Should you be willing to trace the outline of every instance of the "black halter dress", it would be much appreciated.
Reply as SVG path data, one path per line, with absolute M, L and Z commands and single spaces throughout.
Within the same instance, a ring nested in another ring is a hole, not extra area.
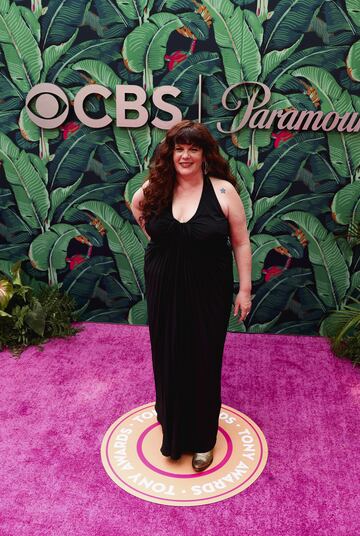
M 168 206 L 161 214 L 148 220 L 145 228 L 151 239 L 146 248 L 144 265 L 148 319 L 156 394 L 155 408 L 158 422 L 162 425 L 163 439 L 160 450 L 163 455 L 177 460 L 183 452 L 207 452 L 215 446 L 221 405 L 221 375 L 223 351 L 231 309 L 233 293 L 232 247 L 229 238 L 229 225 L 217 198 L 210 178 L 205 175 L 200 203 L 194 216 L 184 223 L 177 221 L 172 214 L 172 205 Z

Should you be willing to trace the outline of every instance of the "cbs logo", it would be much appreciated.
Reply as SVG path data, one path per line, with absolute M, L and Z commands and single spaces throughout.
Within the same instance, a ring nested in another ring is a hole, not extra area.
M 28 115 L 32 122 L 43 129 L 54 129 L 63 124 L 69 113 L 69 101 L 64 91 L 55 84 L 47 83 L 41 83 L 34 86 L 27 95 L 25 103 Z M 146 124 L 149 118 L 149 113 L 144 104 L 147 99 L 147 95 L 143 87 L 132 85 L 117 85 L 116 90 L 116 127 L 140 127 Z M 113 95 L 109 88 L 96 84 L 90 84 L 80 89 L 74 99 L 74 110 L 78 119 L 87 126 L 94 128 L 104 128 L 114 120 L 107 114 L 100 118 L 91 118 L 84 109 L 84 102 L 87 97 L 92 94 L 100 95 L 106 99 Z M 182 119 L 181 110 L 175 106 L 164 101 L 162 96 L 169 95 L 176 97 L 182 92 L 173 86 L 162 86 L 155 88 L 151 99 L 156 107 L 170 114 L 172 118 L 168 122 L 156 117 L 150 122 L 153 126 L 163 129 L 168 129 Z M 126 113 L 129 109 L 138 113 L 137 117 L 132 119 L 126 117 Z M 126 100 L 127 95 L 135 96 L 135 100 Z M 63 104 L 64 108 L 59 115 L 60 107 L 59 99 Z

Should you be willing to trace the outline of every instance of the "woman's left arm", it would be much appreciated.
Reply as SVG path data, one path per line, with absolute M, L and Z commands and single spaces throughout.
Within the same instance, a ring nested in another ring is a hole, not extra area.
M 240 288 L 234 304 L 234 315 L 238 315 L 239 307 L 241 310 L 241 315 L 238 321 L 244 321 L 251 308 L 251 292 L 252 284 L 251 280 L 252 268 L 252 259 L 251 246 L 247 227 L 245 211 L 240 197 L 235 188 L 231 185 L 226 187 L 228 195 L 228 218 L 230 230 L 230 238 L 234 254 L 239 276 Z

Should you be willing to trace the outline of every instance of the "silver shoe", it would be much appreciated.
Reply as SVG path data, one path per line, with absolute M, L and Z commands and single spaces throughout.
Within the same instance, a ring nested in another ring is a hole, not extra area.
M 213 459 L 213 448 L 209 451 L 204 453 L 194 453 L 192 460 L 192 466 L 196 472 L 202 471 L 205 469 L 212 463 Z

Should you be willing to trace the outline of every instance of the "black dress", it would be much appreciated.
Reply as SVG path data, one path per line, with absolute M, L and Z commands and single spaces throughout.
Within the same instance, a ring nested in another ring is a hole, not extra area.
M 223 351 L 231 308 L 233 292 L 232 250 L 229 238 L 229 223 L 222 210 L 209 177 L 205 175 L 200 203 L 194 217 L 182 224 L 173 217 L 171 204 L 159 216 L 148 219 L 145 228 L 151 239 L 146 248 L 144 266 L 148 319 L 156 394 L 155 411 L 163 432 L 163 442 L 160 450 L 163 455 L 177 460 L 183 452 L 207 452 L 215 446 L 221 405 L 221 375 Z

